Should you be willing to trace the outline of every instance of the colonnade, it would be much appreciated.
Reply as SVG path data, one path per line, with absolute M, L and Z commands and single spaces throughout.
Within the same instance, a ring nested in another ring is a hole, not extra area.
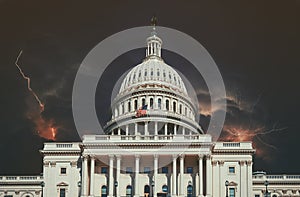
M 192 183 L 194 187 L 198 187 L 197 192 L 196 196 L 204 196 L 204 186 L 207 186 L 205 193 L 212 194 L 212 184 L 207 184 L 212 182 L 212 177 L 208 174 L 212 175 L 212 167 L 211 163 L 210 156 L 198 155 L 194 155 L 198 157 L 198 176 L 196 176 L 199 180 L 195 181 L 195 183 Z M 184 181 L 185 155 L 178 155 L 174 154 L 176 155 L 172 155 L 172 177 L 171 186 L 168 192 L 173 196 L 184 196 L 186 188 Z M 81 196 L 84 197 L 91 196 L 91 197 L 100 195 L 94 193 L 95 173 L 95 165 L 96 157 L 87 155 L 83 157 L 82 184 L 82 189 Z M 114 182 L 120 183 L 121 165 L 122 159 L 122 155 L 108 155 L 109 159 L 108 188 L 108 196 L 111 197 L 115 196 L 120 197 L 120 187 L 115 187 Z M 134 163 L 134 179 L 133 196 L 137 197 L 141 195 L 139 180 L 140 168 L 140 160 L 143 155 L 134 155 L 135 160 Z M 153 197 L 157 197 L 157 193 L 162 190 L 154 185 L 157 181 L 159 164 L 159 158 L 167 155 L 153 155 L 153 170 L 152 177 L 149 178 L 154 182 L 153 193 Z M 203 183 L 204 169 L 206 172 L 206 184 Z M 203 168 L 203 158 L 206 162 L 206 169 Z M 177 161 L 179 158 L 179 174 L 177 168 Z M 114 167 L 116 168 L 115 173 L 114 172 Z M 199 185 L 195 186 L 197 182 Z M 148 185 L 151 185 L 150 181 Z M 116 166 L 114 165 L 116 162 Z

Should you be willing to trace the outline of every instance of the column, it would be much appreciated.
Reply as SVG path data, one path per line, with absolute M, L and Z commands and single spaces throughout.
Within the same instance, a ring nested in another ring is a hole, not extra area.
M 83 157 L 83 173 L 82 178 L 83 176 L 82 183 L 82 195 L 84 196 L 88 196 L 88 183 L 89 185 L 88 178 L 88 156 L 86 155 L 84 156 Z
M 176 165 L 177 159 L 177 155 L 173 155 L 173 174 L 172 178 L 173 176 L 172 189 L 172 196 L 176 196 L 177 194 L 177 187 L 176 189 L 177 183 L 177 172 Z
M 114 194 L 118 197 L 121 196 L 118 194 L 120 194 L 119 190 L 120 186 L 119 188 L 120 182 L 120 177 L 121 163 L 121 156 L 119 155 L 115 156 L 117 157 L 117 163 L 116 176 L 116 180 L 118 184 L 117 188 L 116 189 L 116 194 Z
M 175 136 L 177 133 L 177 126 L 178 125 L 174 124 L 174 129 L 173 132 Z
M 184 196 L 184 157 L 186 156 L 182 155 L 180 157 L 180 196 Z
M 133 123 L 135 124 L 135 134 L 136 136 L 138 131 L 138 127 L 137 123 Z
M 135 182 L 134 193 L 135 191 L 134 195 L 135 197 L 139 197 L 140 196 L 139 193 L 139 171 L 140 171 L 139 169 L 140 155 L 136 155 L 135 158 L 135 180 L 134 184 Z
M 94 196 L 94 180 L 95 164 L 95 158 L 93 157 L 91 157 L 91 162 L 90 166 L 91 164 L 90 173 L 90 196 Z
M 144 131 L 145 135 L 149 135 L 148 126 L 148 122 L 145 122 L 145 123 L 144 127 L 145 125 Z
M 199 162 L 198 160 L 199 164 L 199 197 L 202 197 L 203 195 L 203 155 L 199 155 Z
M 158 131 L 158 123 L 159 122 L 155 121 L 155 126 L 154 124 L 155 128 L 154 135 L 155 135 L 154 139 L 156 140 L 157 139 Z
M 121 128 L 119 126 L 118 131 L 118 136 L 122 135 L 121 134 Z
M 126 127 L 126 131 L 124 132 L 126 132 L 126 136 L 130 135 L 129 134 L 129 125 L 127 123 Z
M 247 179 L 246 176 L 246 170 L 247 170 L 246 168 L 245 161 L 241 161 L 239 162 L 240 166 L 240 196 L 247 196 L 246 185 L 247 180 L 245 179 Z
M 251 196 L 252 194 L 253 189 L 252 188 L 252 161 L 250 160 L 246 162 L 247 166 L 247 172 L 248 170 L 247 174 L 248 178 L 247 176 L 248 183 L 247 181 L 248 196 Z
M 167 135 L 168 128 L 167 123 L 165 123 L 164 128 L 165 135 Z
M 157 191 L 158 193 L 156 185 L 157 183 L 158 166 L 158 155 L 154 155 L 154 166 L 153 170 L 154 174 L 153 172 L 154 179 L 153 177 L 154 182 L 153 195 L 153 197 L 157 197 Z
M 226 193 L 224 185 L 225 183 L 223 176 L 223 173 L 226 172 L 224 168 L 224 161 L 219 161 L 219 186 L 220 190 L 219 192 L 220 196 L 221 196 Z M 251 193 L 250 197 L 252 195 Z
M 182 127 L 182 134 L 185 135 L 185 127 Z
M 212 166 L 213 170 L 212 169 L 213 181 L 212 179 L 213 185 L 213 191 L 212 195 L 215 196 L 220 196 L 219 191 L 220 186 L 219 179 L 219 170 L 218 161 L 213 161 L 211 162 Z
M 107 196 L 113 197 L 114 184 L 113 177 L 114 157 L 113 155 L 109 155 L 109 195 Z
M 208 155 L 206 157 L 206 189 L 207 187 L 206 192 L 206 196 L 212 196 L 212 170 L 211 157 L 212 156 Z

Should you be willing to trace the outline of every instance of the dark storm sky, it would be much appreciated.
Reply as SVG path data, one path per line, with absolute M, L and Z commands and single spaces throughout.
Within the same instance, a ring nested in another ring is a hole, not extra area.
M 28 117 L 29 113 L 35 109 L 37 104 L 26 88 L 26 81 L 22 78 L 14 63 L 19 51 L 23 49 L 23 54 L 19 62 L 25 73 L 31 77 L 33 88 L 45 104 L 45 111 L 40 115 L 44 121 L 53 121 L 53 125 L 58 128 L 57 141 L 70 141 L 79 140 L 73 121 L 71 105 L 72 86 L 79 65 L 90 50 L 107 36 L 132 27 L 149 25 L 150 18 L 154 14 L 158 17 L 159 25 L 177 29 L 190 35 L 200 42 L 209 52 L 218 66 L 224 79 L 228 96 L 228 110 L 225 127 L 248 132 L 240 134 L 248 139 L 250 133 L 255 131 L 266 132 L 275 128 L 276 131 L 253 138 L 259 153 L 255 157 L 254 170 L 266 170 L 270 173 L 300 173 L 298 153 L 298 143 L 300 135 L 299 116 L 299 74 L 300 30 L 299 26 L 300 12 L 300 0 L 276 1 L 176 1 L 172 0 L 156 1 L 55 1 L 51 0 L 35 1 L 0 0 L 0 56 L 1 92 L 0 103 L 1 107 L 0 134 L 0 174 L 37 174 L 41 172 L 42 159 L 38 151 L 47 140 L 36 134 L 34 120 Z M 109 117 L 109 108 L 101 108 L 109 103 L 111 88 L 122 73 L 142 60 L 145 51 L 137 50 L 120 56 L 108 69 L 98 85 L 103 95 L 97 93 L 97 104 L 99 119 L 103 125 Z M 204 106 L 208 103 L 204 85 L 202 86 L 201 77 L 194 76 L 192 70 L 185 69 L 187 76 L 193 76 L 191 80 L 198 91 L 198 98 L 204 99 L 198 102 Z M 164 55 L 167 62 L 180 70 L 189 62 L 165 50 Z M 224 131 L 223 138 L 231 138 L 230 133 Z M 202 115 L 203 127 L 209 116 Z

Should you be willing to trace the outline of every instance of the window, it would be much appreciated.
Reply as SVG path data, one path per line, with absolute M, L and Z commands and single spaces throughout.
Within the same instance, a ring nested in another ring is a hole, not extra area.
M 106 174 L 107 172 L 107 167 L 101 167 L 101 172 L 102 174 Z
M 132 172 L 132 167 L 126 167 L 126 174 L 132 174 L 133 170 Z
M 173 102 L 173 112 L 176 112 L 176 102 Z
M 157 72 L 157 76 L 160 76 L 160 73 L 158 69 Z
M 147 76 L 147 70 L 145 70 L 145 76 Z
M 158 102 L 158 109 L 161 109 L 161 99 L 159 97 Z
M 60 170 L 60 174 L 66 174 L 66 168 L 61 168 Z
M 168 192 L 168 186 L 167 185 L 163 185 L 162 187 L 162 191 L 166 193 Z
M 144 172 L 145 174 L 149 174 L 151 170 L 150 171 L 150 167 L 144 167 Z
M 137 105 L 137 100 L 135 100 L 134 103 L 134 110 L 137 110 L 137 107 L 138 103 Z
M 107 197 L 107 186 L 103 185 L 101 188 L 101 197 Z
M 149 194 L 150 192 L 150 186 L 149 185 L 145 185 L 144 188 L 144 194 Z
M 153 109 L 153 98 L 150 98 L 150 108 Z
M 65 188 L 61 188 L 60 191 L 60 197 L 65 197 L 66 195 L 66 189 Z
M 190 174 L 194 173 L 193 172 L 193 167 L 187 167 L 186 172 Z
M 142 107 L 145 106 L 145 99 L 143 97 L 142 102 Z
M 128 105 L 128 112 L 131 112 L 131 104 L 129 100 Z
M 235 173 L 235 167 L 229 167 L 229 173 Z
M 131 197 L 132 195 L 132 186 L 130 185 L 129 184 L 126 188 L 126 197 Z
M 260 197 L 260 195 L 259 194 L 255 194 L 255 197 Z
M 192 197 L 193 191 L 193 186 L 192 185 L 188 185 L 187 188 L 187 197 Z
M 229 188 L 229 197 L 235 197 L 235 189 L 233 188 Z
M 166 110 L 169 110 L 169 100 L 166 100 Z
M 179 108 L 179 113 L 182 114 L 182 105 L 180 103 Z
M 168 167 L 162 167 L 162 173 L 164 174 L 168 174 Z

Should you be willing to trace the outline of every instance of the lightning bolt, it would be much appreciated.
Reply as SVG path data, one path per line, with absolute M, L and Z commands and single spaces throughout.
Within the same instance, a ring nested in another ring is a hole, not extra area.
M 32 94 L 35 98 L 36 100 L 39 104 L 41 111 L 42 113 L 44 110 L 44 105 L 40 99 L 39 98 L 37 94 L 32 90 L 31 85 L 31 80 L 28 76 L 27 77 L 24 73 L 18 63 L 21 56 L 23 52 L 23 50 L 21 50 L 17 57 L 16 62 L 15 60 L 15 64 L 23 78 L 27 81 L 27 88 Z
M 35 125 L 35 128 L 40 136 L 47 139 L 55 140 L 58 127 L 53 125 L 55 124 L 53 119 L 49 120 L 44 119 L 41 114 L 44 110 L 45 106 L 41 100 L 35 92 L 31 87 L 31 81 L 30 77 L 26 76 L 22 69 L 21 68 L 18 63 L 23 51 L 21 50 L 16 59 L 15 64 L 19 71 L 19 72 L 23 78 L 27 81 L 27 88 L 34 97 L 35 99 L 38 103 L 40 108 L 37 110 L 34 108 L 29 109 L 27 113 L 27 117 L 33 121 Z

